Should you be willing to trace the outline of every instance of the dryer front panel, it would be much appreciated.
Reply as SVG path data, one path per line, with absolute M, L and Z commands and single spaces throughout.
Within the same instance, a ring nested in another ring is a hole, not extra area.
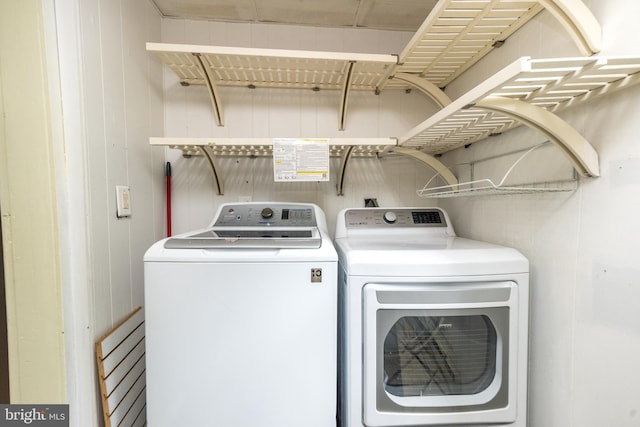
M 363 331 L 364 335 L 363 382 L 363 419 L 366 426 L 397 426 L 473 423 L 511 423 L 516 419 L 517 323 L 518 292 L 515 282 L 506 281 L 477 284 L 452 283 L 440 284 L 392 284 L 370 283 L 363 288 Z

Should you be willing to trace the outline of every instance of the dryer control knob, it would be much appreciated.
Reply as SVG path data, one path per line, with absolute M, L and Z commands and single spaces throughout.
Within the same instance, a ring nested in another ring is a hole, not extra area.
M 274 213 L 272 209 L 267 207 L 262 210 L 261 213 L 262 218 L 267 219 L 271 218 L 272 217 Z
M 397 219 L 397 217 L 395 213 L 391 211 L 388 211 L 384 213 L 383 218 L 386 223 L 391 224 L 395 223 Z

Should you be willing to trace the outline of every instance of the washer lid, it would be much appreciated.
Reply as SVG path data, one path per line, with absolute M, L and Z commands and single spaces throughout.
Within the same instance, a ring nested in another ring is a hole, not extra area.
M 317 227 L 213 227 L 213 228 L 191 234 L 167 239 L 164 244 L 165 249 L 192 249 L 239 248 L 319 248 L 322 243 L 322 237 Z
M 314 204 L 267 202 L 250 202 L 248 203 L 234 203 L 221 205 L 212 223 L 208 229 L 195 231 L 170 238 L 163 244 L 165 249 L 202 249 L 265 248 L 319 248 L 322 243 L 322 236 L 319 228 L 324 222 L 324 216 Z

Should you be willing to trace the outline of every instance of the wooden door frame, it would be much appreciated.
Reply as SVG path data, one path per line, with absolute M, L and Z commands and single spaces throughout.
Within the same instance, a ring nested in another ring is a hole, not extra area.
M 4 269 L 4 262 L 2 232 L 2 228 L 0 225 L 0 311 L 0 404 L 10 404 L 9 381 L 8 345 L 7 326 L 6 303 Z M 0 207 L 0 214 L 2 212 Z

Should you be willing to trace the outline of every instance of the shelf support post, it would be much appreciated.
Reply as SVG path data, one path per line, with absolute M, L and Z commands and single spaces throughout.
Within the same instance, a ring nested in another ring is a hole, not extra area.
M 391 153 L 395 153 L 411 157 L 423 163 L 437 173 L 445 181 L 446 185 L 453 187 L 453 189 L 457 188 L 458 180 L 455 176 L 444 164 L 434 157 L 428 154 L 418 150 L 404 147 L 393 147 L 386 152 Z
M 583 55 L 590 56 L 601 51 L 601 44 L 602 30 L 600 25 L 592 13 L 581 0 L 538 0 L 562 25 L 572 38 Z
M 222 106 L 219 100 L 220 98 L 218 94 L 215 78 L 211 75 L 210 70 L 205 64 L 200 53 L 192 53 L 202 73 L 204 81 L 208 90 L 213 109 L 215 121 L 218 126 L 224 126 Z
M 201 146 L 198 146 L 198 148 L 207 160 L 211 168 L 213 175 L 214 182 L 217 195 L 224 195 L 224 187 L 222 179 L 220 175 L 212 148 L 210 145 L 205 145 Z
M 587 177 L 595 177 L 599 176 L 598 154 L 589 142 L 575 129 L 555 114 L 544 109 L 526 102 L 504 97 L 490 96 L 475 103 L 474 108 L 482 109 L 499 113 L 514 119 L 542 133 L 560 148 L 580 174 Z
M 352 79 L 353 69 L 355 65 L 355 61 L 349 61 L 347 68 L 343 86 L 341 92 L 341 100 L 339 122 L 339 130 L 342 131 L 345 129 L 346 114 L 348 97 L 350 92 Z
M 419 77 L 418 75 L 407 73 L 396 73 L 392 78 L 404 81 L 419 90 L 437 104 L 441 108 L 443 108 L 450 104 L 452 101 L 441 89 L 434 84 L 424 78 Z
M 353 149 L 354 151 L 355 146 L 349 146 L 345 148 L 341 157 L 340 166 L 337 185 L 337 196 L 344 196 L 343 190 L 346 171 L 347 165 L 352 155 Z

